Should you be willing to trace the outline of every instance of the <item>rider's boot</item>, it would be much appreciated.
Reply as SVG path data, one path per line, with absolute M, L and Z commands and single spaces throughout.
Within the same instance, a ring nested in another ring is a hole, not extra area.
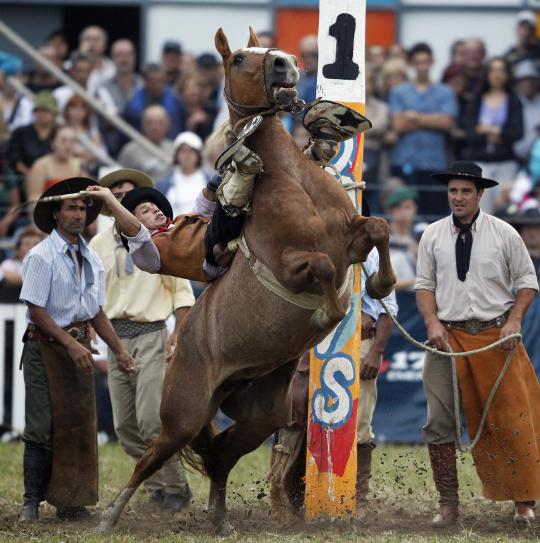
M 235 217 L 244 212 L 249 212 L 255 177 L 263 171 L 262 161 L 258 155 L 243 145 L 233 155 L 232 172 L 228 172 L 223 178 L 223 180 L 216 190 L 216 195 L 226 214 L 230 216 Z
M 439 511 L 432 520 L 431 525 L 435 528 L 445 528 L 451 526 L 457 521 L 459 514 L 458 508 L 459 504 L 457 470 L 455 442 L 442 444 L 438 445 L 429 443 L 428 448 L 431 464 L 434 482 L 439 495 Z

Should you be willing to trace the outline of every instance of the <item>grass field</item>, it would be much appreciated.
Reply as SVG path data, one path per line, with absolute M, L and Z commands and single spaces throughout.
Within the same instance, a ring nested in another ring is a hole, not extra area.
M 492 503 L 483 499 L 470 457 L 460 457 L 459 463 L 462 516 L 459 526 L 448 532 L 435 532 L 428 527 L 436 501 L 426 450 L 422 447 L 380 446 L 375 450 L 369 519 L 363 523 L 353 523 L 307 525 L 297 520 L 271 517 L 266 476 L 270 453 L 269 447 L 264 446 L 240 461 L 231 476 L 228 495 L 229 517 L 235 529 L 234 535 L 225 539 L 237 541 L 281 542 L 285 540 L 295 543 L 333 541 L 400 542 L 415 541 L 454 542 L 531 541 L 540 537 L 540 524 L 525 530 L 516 530 L 511 521 L 512 507 L 510 503 Z M 22 444 L 0 444 L 0 542 L 29 541 L 35 542 L 102 541 L 93 531 L 98 522 L 98 517 L 82 524 L 57 521 L 54 515 L 54 508 L 47 506 L 40 507 L 41 523 L 32 527 L 22 527 L 16 524 L 22 498 Z M 210 523 L 204 510 L 208 491 L 208 481 L 198 474 L 190 474 L 190 480 L 195 499 L 188 509 L 175 515 L 164 515 L 146 502 L 147 495 L 140 489 L 128 506 L 111 541 L 124 543 L 185 541 L 199 543 L 217 540 L 212 535 Z M 95 509 L 98 513 L 115 495 L 131 474 L 132 463 L 117 445 L 106 445 L 100 449 L 100 502 Z

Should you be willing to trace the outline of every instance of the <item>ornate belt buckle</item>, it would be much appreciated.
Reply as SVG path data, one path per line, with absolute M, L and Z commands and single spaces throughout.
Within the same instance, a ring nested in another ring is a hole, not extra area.
M 466 322 L 466 330 L 468 334 L 474 335 L 478 334 L 482 329 L 481 321 L 474 319 Z
M 75 327 L 74 327 L 67 329 L 67 333 L 73 337 L 74 339 L 78 340 L 80 339 L 82 334 L 81 333 L 80 329 Z

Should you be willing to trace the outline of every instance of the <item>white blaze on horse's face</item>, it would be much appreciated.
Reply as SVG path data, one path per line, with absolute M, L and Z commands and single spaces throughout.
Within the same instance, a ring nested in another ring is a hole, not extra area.
M 261 60 L 264 64 L 265 79 L 268 93 L 271 93 L 272 90 L 279 87 L 291 88 L 296 86 L 299 78 L 299 72 L 296 57 L 283 51 L 258 47 L 249 47 L 242 50 L 249 53 L 262 56 Z

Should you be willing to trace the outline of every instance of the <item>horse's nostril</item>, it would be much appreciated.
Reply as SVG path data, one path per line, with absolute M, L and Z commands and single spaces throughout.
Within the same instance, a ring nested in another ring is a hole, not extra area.
M 287 66 L 287 64 L 285 60 L 279 57 L 274 60 L 274 68 L 278 71 L 282 71 L 286 70 Z

